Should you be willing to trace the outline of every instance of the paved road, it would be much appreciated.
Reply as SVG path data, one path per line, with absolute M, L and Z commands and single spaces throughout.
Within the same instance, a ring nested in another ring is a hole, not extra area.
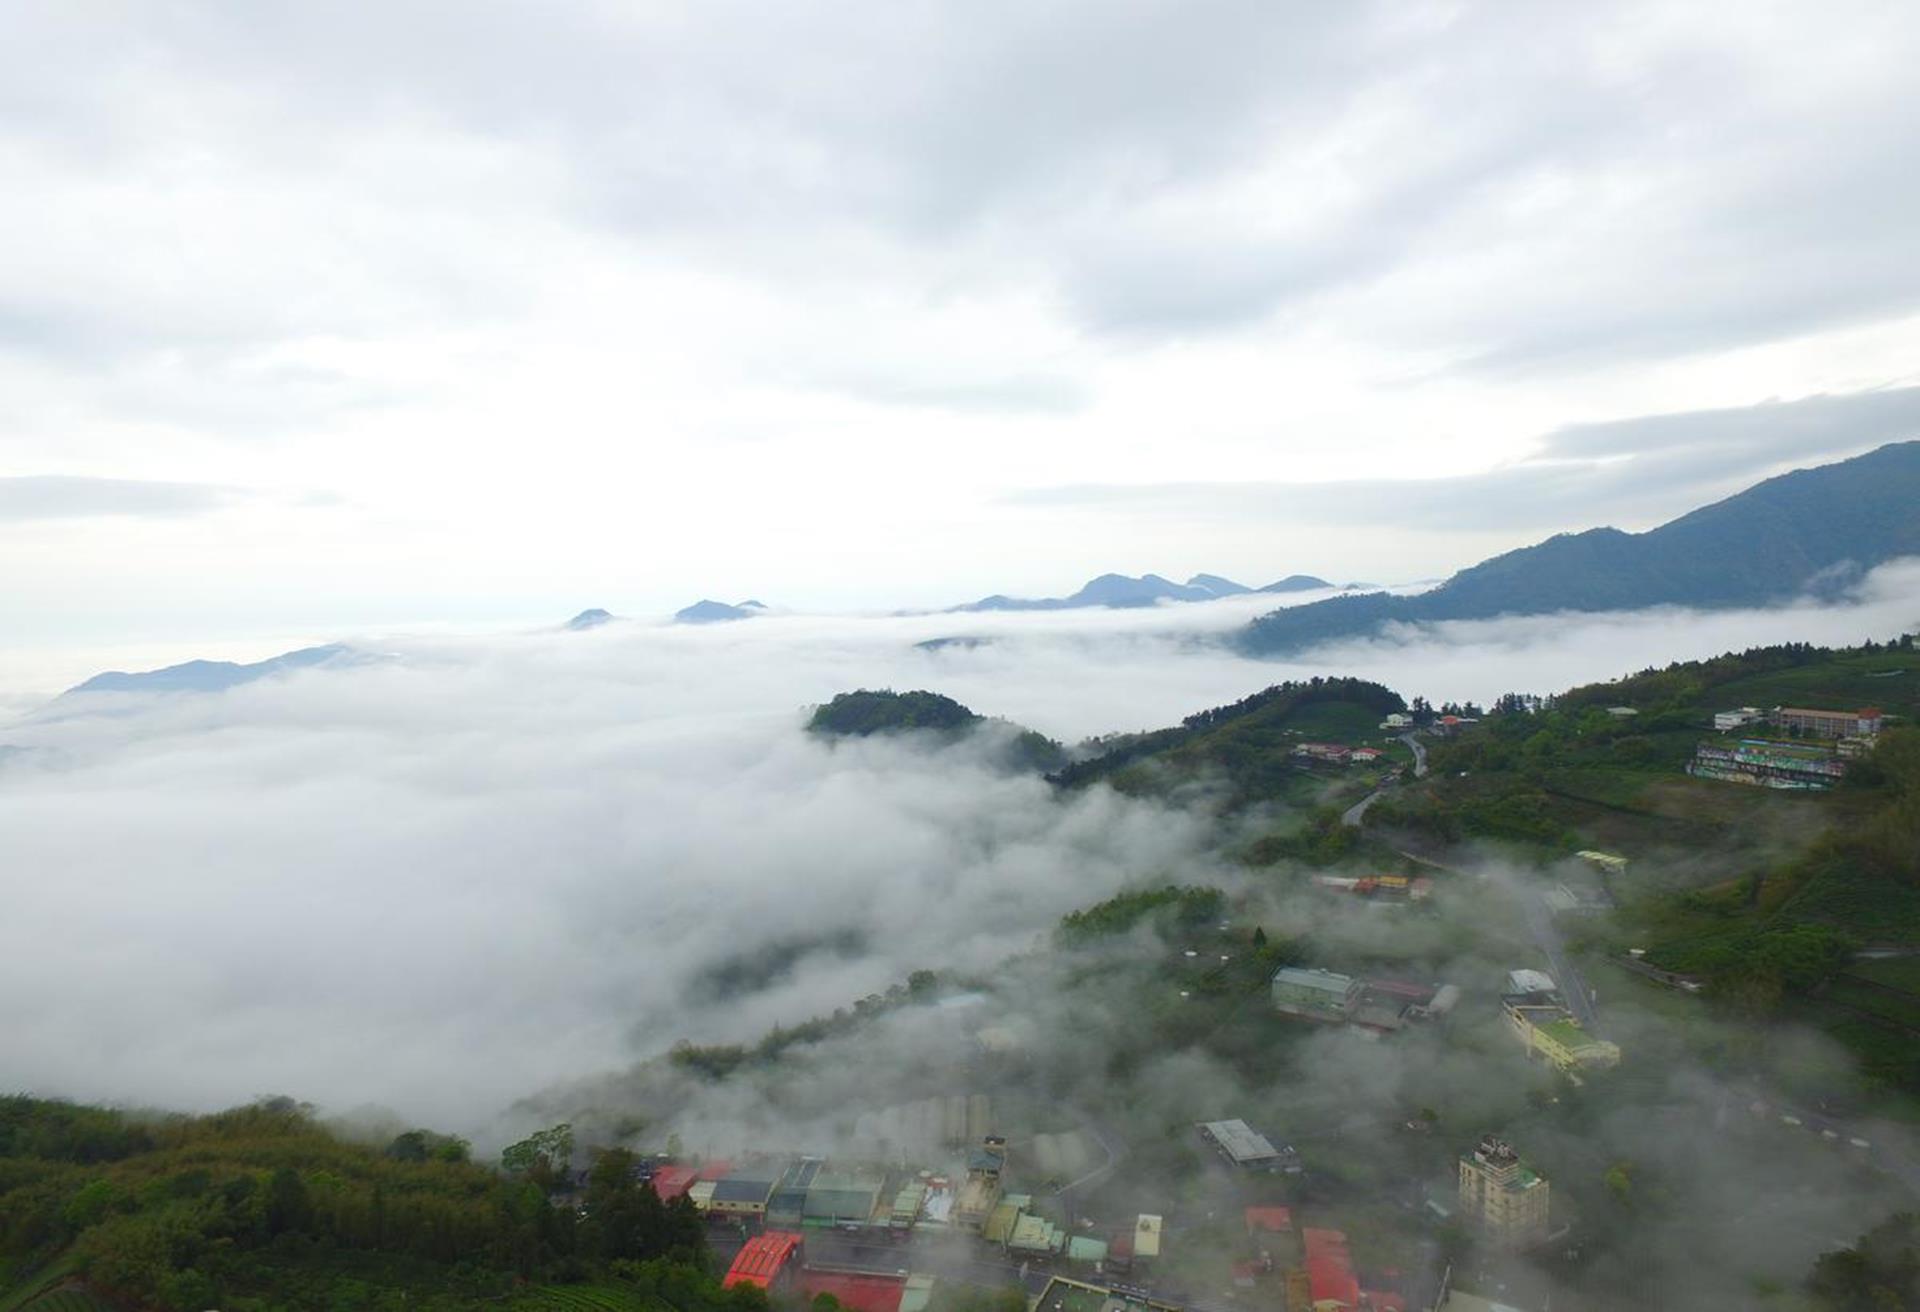
M 1901 1181 L 1913 1193 L 1920 1196 L 1920 1157 L 1907 1141 L 1903 1129 L 1883 1124 L 1865 1125 L 1837 1119 L 1786 1098 L 1779 1091 L 1754 1081 L 1725 1094 L 1716 1119 L 1716 1128 L 1723 1128 L 1727 1119 L 1751 1114 L 1746 1106 L 1730 1106 L 1731 1101 L 1763 1104 L 1763 1115 L 1777 1120 L 1782 1129 L 1798 1128 L 1801 1132 L 1817 1135 L 1831 1131 L 1835 1150 L 1864 1156 L 1875 1168 Z M 1854 1139 L 1865 1139 L 1869 1145 L 1864 1149 L 1852 1144 Z M 1784 1120 L 1789 1116 L 1799 1123 L 1796 1128 Z
M 1428 772 L 1426 748 L 1419 740 L 1417 730 L 1409 732 L 1398 739 L 1410 749 L 1414 757 L 1413 775 L 1417 778 L 1422 777 Z
M 1390 785 L 1382 785 L 1343 812 L 1342 823 L 1349 827 L 1359 827 L 1363 822 L 1366 812 L 1376 800 L 1385 794 Z M 1413 731 L 1399 737 L 1399 741 L 1408 746 L 1414 755 L 1413 776 L 1417 778 L 1427 774 L 1426 750 Z
M 1117 1133 L 1074 1106 L 1062 1104 L 1061 1108 L 1078 1121 L 1081 1129 L 1098 1144 L 1105 1157 L 1105 1163 L 1058 1190 L 1058 1197 L 1069 1223 L 1077 1216 L 1078 1199 L 1102 1184 L 1127 1157 L 1129 1148 Z
M 1362 823 L 1367 810 L 1385 791 L 1384 787 L 1371 792 L 1343 813 L 1341 822 L 1348 827 L 1359 827 Z
M 1530 932 L 1550 963 L 1550 972 L 1557 984 L 1569 1011 L 1590 1034 L 1600 1037 L 1591 990 L 1566 950 L 1564 941 L 1543 896 L 1535 889 L 1522 887 L 1519 891 Z

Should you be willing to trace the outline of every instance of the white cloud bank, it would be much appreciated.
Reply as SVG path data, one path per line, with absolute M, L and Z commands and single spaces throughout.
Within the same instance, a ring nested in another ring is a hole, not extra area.
M 336 1108 L 372 1101 L 448 1127 L 472 1126 L 530 1090 L 622 1065 L 683 1035 L 731 1040 L 842 1004 L 922 967 L 988 967 L 1069 910 L 1134 880 L 1204 877 L 1204 834 L 1194 819 L 1098 792 L 1058 802 L 1039 780 L 1003 776 L 965 750 L 934 753 L 898 741 L 819 745 L 800 732 L 802 706 L 855 686 L 931 687 L 1061 737 L 1161 725 L 1289 676 L 1360 673 L 1436 699 L 1556 688 L 1672 659 L 1790 638 L 1839 643 L 1920 626 L 1920 567 L 1883 568 L 1855 606 L 1701 615 L 1673 612 L 1456 625 L 1282 664 L 1248 661 L 1195 639 L 1241 622 L 1268 598 L 1136 612 L 844 619 L 781 617 L 703 629 L 617 625 L 589 633 L 366 641 L 395 660 L 298 674 L 216 695 L 125 703 L 116 714 L 37 714 L 1 732 L 0 793 L 0 995 L 12 999 L 0 1085 L 77 1096 L 205 1107 L 281 1090 Z M 722 1007 L 689 994 L 700 971 L 767 945 L 851 929 L 864 948 L 811 954 L 773 988 Z M 913 642 L 958 633 L 993 641 L 926 652 Z

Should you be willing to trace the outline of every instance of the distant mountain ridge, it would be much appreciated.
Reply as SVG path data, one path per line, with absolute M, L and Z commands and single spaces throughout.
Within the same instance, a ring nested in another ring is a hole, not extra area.
M 1263 615 L 1239 635 L 1239 646 L 1255 655 L 1285 655 L 1325 641 L 1377 632 L 1384 624 L 1637 609 L 1664 604 L 1711 608 L 1766 605 L 1804 594 L 1837 591 L 1880 563 L 1920 553 L 1920 440 L 1888 445 L 1849 460 L 1781 475 L 1643 533 L 1604 528 L 1563 534 L 1461 570 L 1432 591 L 1407 597 L 1373 593 L 1332 598 Z
M 750 599 L 733 605 L 709 599 L 703 599 L 676 612 L 673 617 L 675 623 L 714 623 L 752 618 L 765 613 L 766 609 L 763 603 Z
M 1019 598 L 998 594 L 950 608 L 950 612 L 1037 611 L 1089 608 L 1132 608 L 1150 606 L 1166 601 L 1181 602 L 1203 601 L 1258 592 L 1278 593 L 1333 587 L 1329 582 L 1309 575 L 1295 574 L 1258 590 L 1214 574 L 1195 574 L 1183 585 L 1153 573 L 1136 577 L 1110 573 L 1096 577 L 1065 598 Z
M 254 663 L 194 660 L 159 669 L 140 672 L 109 671 L 98 674 L 68 690 L 63 696 L 94 693 L 218 692 L 276 674 L 317 666 L 358 654 L 344 644 L 337 643 L 291 651 Z

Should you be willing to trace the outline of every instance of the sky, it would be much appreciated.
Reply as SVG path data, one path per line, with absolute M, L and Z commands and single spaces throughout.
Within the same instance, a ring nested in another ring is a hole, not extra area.
M 1097 572 L 1223 573 L 1257 585 L 1293 572 L 1392 582 L 1434 577 L 1561 528 L 1649 526 L 1770 474 L 1920 434 L 1920 182 L 1904 161 L 1920 125 L 1911 79 L 1920 14 L 1903 3 L 1547 6 L 1520 4 L 905 0 L 799 7 L 764 4 L 400 0 L 383 6 L 22 0 L 0 25 L 0 560 L 0 624 L 9 646 L 89 654 L 120 644 L 234 657 L 359 630 L 549 622 L 590 604 L 650 616 L 707 596 L 823 611 L 947 605 L 992 592 L 1058 596 Z

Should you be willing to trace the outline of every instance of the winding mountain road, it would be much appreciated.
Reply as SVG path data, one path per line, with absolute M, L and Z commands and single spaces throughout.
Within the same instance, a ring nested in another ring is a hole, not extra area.
M 1389 789 L 1390 784 L 1383 784 L 1351 806 L 1342 814 L 1342 823 L 1350 828 L 1362 826 L 1367 809 Z M 1416 730 L 1400 736 L 1398 740 L 1409 747 L 1414 757 L 1413 776 L 1417 778 L 1425 775 L 1427 771 L 1426 749 L 1418 739 Z

